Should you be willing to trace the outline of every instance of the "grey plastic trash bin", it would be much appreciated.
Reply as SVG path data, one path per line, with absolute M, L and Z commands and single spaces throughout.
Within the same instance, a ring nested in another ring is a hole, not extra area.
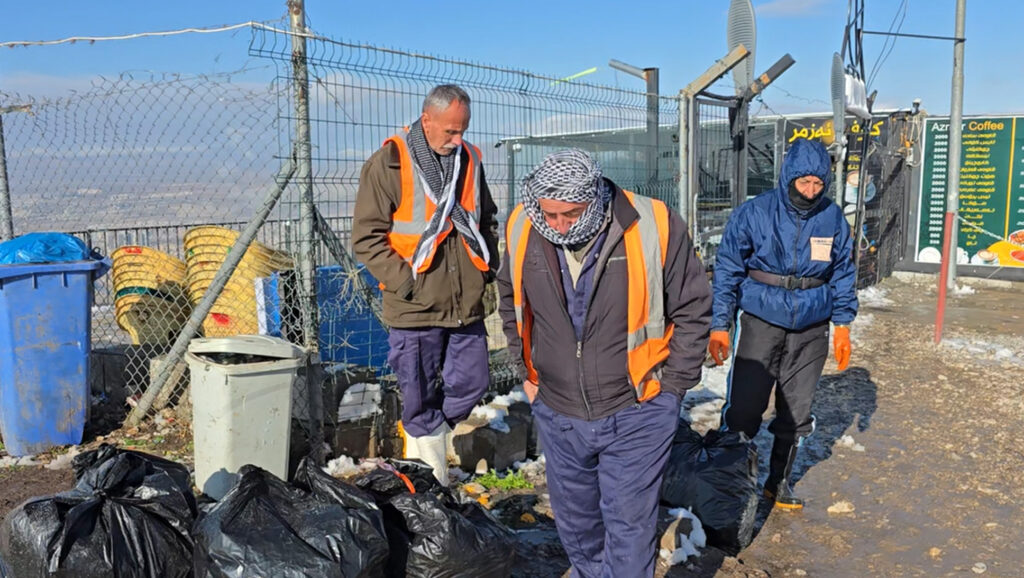
M 220 500 L 236 483 L 238 469 L 247 464 L 256 465 L 283 479 L 287 477 L 291 420 L 292 390 L 298 368 L 303 362 L 305 350 L 280 338 L 257 335 L 243 335 L 234 337 L 193 339 L 185 356 L 190 369 L 194 443 L 195 485 L 212 498 Z

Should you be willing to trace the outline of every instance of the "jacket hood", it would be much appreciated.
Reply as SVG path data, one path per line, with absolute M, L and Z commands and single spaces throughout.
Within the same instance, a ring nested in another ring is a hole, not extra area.
M 778 188 L 784 192 L 788 190 L 789 183 L 798 177 L 810 175 L 820 178 L 824 184 L 824 191 L 829 191 L 832 177 L 831 166 L 831 160 L 826 149 L 821 143 L 804 139 L 797 139 L 786 153 L 781 170 Z
M 826 194 L 830 187 L 832 177 L 831 170 L 831 160 L 826 149 L 820 142 L 803 139 L 797 139 L 786 153 L 780 173 L 779 181 L 775 191 L 779 197 L 783 207 L 787 207 L 801 215 L 811 214 L 822 208 L 827 202 Z M 823 181 L 824 187 L 812 206 L 805 210 L 798 209 L 792 203 L 789 197 L 789 185 L 795 179 L 807 175 L 816 176 Z

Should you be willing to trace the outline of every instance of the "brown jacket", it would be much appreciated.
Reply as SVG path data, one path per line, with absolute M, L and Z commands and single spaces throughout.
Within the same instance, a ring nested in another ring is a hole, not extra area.
M 637 402 L 636 393 L 628 379 L 627 334 L 628 283 L 624 231 L 640 217 L 619 188 L 613 186 L 612 217 L 598 261 L 583 329 L 583 340 L 578 342 L 567 306 L 556 248 L 532 227 L 524 258 L 523 293 L 533 312 L 532 362 L 539 376 L 539 397 L 549 408 L 563 415 L 586 420 L 600 419 Z M 670 210 L 667 258 L 664 267 L 664 305 L 666 320 L 676 326 L 669 344 L 670 353 L 662 369 L 661 390 L 681 396 L 700 382 L 705 351 L 708 343 L 711 311 L 711 289 L 702 264 L 696 255 L 684 222 L 677 212 Z M 499 307 L 509 351 L 520 378 L 525 379 L 526 372 L 522 357 L 522 341 L 518 335 L 510 274 L 511 259 L 506 255 L 498 275 Z
M 456 327 L 469 324 L 484 318 L 483 296 L 486 283 L 492 280 L 500 259 L 497 244 L 496 208 L 485 181 L 482 166 L 480 178 L 480 230 L 489 250 L 491 271 L 485 274 L 474 266 L 457 232 L 453 230 L 439 247 L 429 268 L 414 279 L 409 265 L 390 247 L 387 236 L 392 227 L 392 215 L 401 202 L 400 164 L 397 147 L 389 143 L 373 154 L 364 165 L 361 173 L 354 214 L 352 240 L 355 256 L 383 286 L 383 318 L 388 325 L 401 328 L 428 327 Z M 462 174 L 457 177 L 456 199 L 462 195 Z M 470 162 L 469 155 L 463 149 L 460 167 L 466 167 Z

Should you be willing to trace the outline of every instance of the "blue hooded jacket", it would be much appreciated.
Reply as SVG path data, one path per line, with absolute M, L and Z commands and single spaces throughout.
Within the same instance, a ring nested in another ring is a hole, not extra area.
M 858 306 L 850 228 L 840 208 L 822 193 L 815 205 L 804 211 L 796 209 L 789 199 L 788 186 L 794 179 L 810 174 L 824 181 L 826 192 L 831 182 L 831 165 L 827 150 L 819 143 L 799 138 L 786 153 L 776 188 L 761 194 L 738 207 L 730 217 L 718 249 L 713 281 L 713 330 L 729 330 L 735 317 L 737 308 L 774 325 L 793 330 L 799 330 L 829 319 L 837 325 L 849 324 L 856 316 Z M 746 272 L 752 269 L 782 275 L 819 278 L 828 281 L 824 285 L 809 289 L 788 289 L 755 281 Z M 812 243 L 817 249 L 812 260 Z

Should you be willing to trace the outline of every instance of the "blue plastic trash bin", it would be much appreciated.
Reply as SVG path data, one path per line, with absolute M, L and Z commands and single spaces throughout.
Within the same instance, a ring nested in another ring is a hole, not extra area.
M 91 330 L 91 312 L 94 279 L 104 274 L 109 266 L 105 261 L 94 260 L 43 264 L 0 265 L 0 430 L 7 453 L 16 456 L 37 454 L 55 446 L 81 444 L 89 399 L 88 383 Z

